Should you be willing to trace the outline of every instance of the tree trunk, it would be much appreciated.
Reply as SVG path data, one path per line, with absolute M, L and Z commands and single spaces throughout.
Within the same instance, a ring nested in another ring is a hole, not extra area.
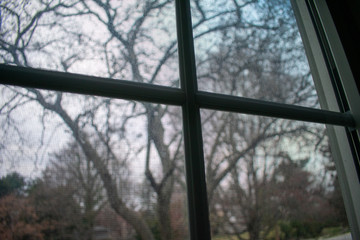
M 141 236 L 142 240 L 155 240 L 150 229 L 146 222 L 144 221 L 138 213 L 126 207 L 126 206 L 118 196 L 117 187 L 104 163 L 98 155 L 96 151 L 92 149 L 91 145 L 87 140 L 83 140 L 79 139 L 80 144 L 86 156 L 92 161 L 102 180 L 107 193 L 108 199 L 112 208 L 116 213 L 122 217 L 135 229 L 137 233 Z
M 248 223 L 247 228 L 247 229 L 249 233 L 249 240 L 259 240 L 260 236 L 260 223 L 258 218 L 254 218 Z
M 172 238 L 171 218 L 170 215 L 170 201 L 171 201 L 170 197 L 165 194 L 160 194 L 160 196 L 158 196 L 158 207 L 157 207 L 159 222 L 160 231 L 160 235 L 162 240 L 171 240 Z
M 160 157 L 161 162 L 162 166 L 163 177 L 160 183 L 153 183 L 152 185 L 157 195 L 157 218 L 158 216 L 160 235 L 162 240 L 172 240 L 172 233 L 170 204 L 174 186 L 174 176 L 173 172 L 174 168 L 174 163 L 170 156 L 169 149 L 164 140 L 165 130 L 163 126 L 161 120 L 160 111 L 158 108 L 157 110 L 151 105 L 147 105 L 148 115 L 148 131 L 149 137 L 153 142 L 155 146 Z

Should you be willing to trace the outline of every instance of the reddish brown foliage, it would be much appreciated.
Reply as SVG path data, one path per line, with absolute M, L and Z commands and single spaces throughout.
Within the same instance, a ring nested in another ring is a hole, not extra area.
M 0 239 L 8 240 L 13 239 L 26 239 L 33 240 L 31 239 L 43 240 L 42 228 L 46 227 L 38 222 L 38 218 L 32 205 L 30 205 L 28 200 L 24 198 L 12 195 L 8 195 L 0 199 Z

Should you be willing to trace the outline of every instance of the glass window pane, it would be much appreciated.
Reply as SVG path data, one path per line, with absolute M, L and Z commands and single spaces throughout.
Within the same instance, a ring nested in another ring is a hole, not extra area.
M 0 86 L 0 122 L 1 126 L 0 137 L 0 219 L 8 218 L 12 221 L 0 223 L 0 239 L 30 237 L 36 239 L 179 239 L 188 239 L 188 234 L 186 192 L 182 130 L 181 109 L 177 107 L 49 91 L 6 86 Z
M 205 164 L 212 237 L 216 239 L 309 239 L 346 234 L 350 232 L 338 182 L 337 175 L 328 142 L 323 125 L 293 121 L 207 110 L 202 111 Z
M 55 70 L 104 77 L 173 86 L 178 86 L 177 48 L 174 3 L 170 1 L 94 1 L 19 1 L 5 0 L 0 2 L 0 32 L 0 63 Z
M 192 16 L 195 44 L 196 59 L 199 90 L 264 100 L 319 108 L 317 98 L 310 71 L 293 13 L 291 8 L 290 1 L 286 0 L 266 1 L 230 1 L 224 0 L 218 1 L 212 0 L 200 1 L 192 0 Z

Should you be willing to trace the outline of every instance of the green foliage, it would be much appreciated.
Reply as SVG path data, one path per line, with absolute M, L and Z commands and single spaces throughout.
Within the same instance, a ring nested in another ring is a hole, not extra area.
M 300 221 L 292 220 L 294 221 L 284 222 L 280 222 L 280 227 L 282 234 L 283 238 L 281 239 L 302 238 L 311 238 L 320 236 L 321 232 L 324 227 L 324 223 L 320 222 L 311 221 Z
M 159 221 L 155 218 L 157 217 L 149 218 L 148 216 L 147 220 L 148 224 L 153 235 L 155 240 L 161 240 L 160 231 L 160 226 Z M 141 236 L 137 233 L 136 232 L 135 239 L 138 240 L 142 240 Z
M 11 193 L 20 193 L 24 188 L 26 183 L 24 177 L 19 174 L 20 173 L 14 172 L 9 174 L 8 174 L 0 179 L 0 198 L 5 196 Z

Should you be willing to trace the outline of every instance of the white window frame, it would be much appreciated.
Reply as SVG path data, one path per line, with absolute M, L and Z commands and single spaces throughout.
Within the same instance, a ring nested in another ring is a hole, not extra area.
M 324 109 L 339 112 L 344 111 L 341 107 L 338 98 L 338 93 L 332 84 L 334 80 L 331 71 L 335 71 L 343 91 L 344 95 L 344 100 L 348 106 L 347 111 L 353 116 L 356 126 L 353 128 L 347 128 L 331 125 L 327 125 L 327 132 L 329 136 L 332 153 L 335 162 L 345 206 L 353 239 L 360 239 L 360 186 L 358 168 L 358 153 L 349 138 L 349 134 L 353 134 L 359 137 L 360 115 L 360 98 L 357 86 L 351 71 L 350 66 L 326 2 L 321 0 L 321 1 L 292 0 L 292 4 L 309 62 L 312 74 L 317 91 L 321 108 Z M 327 46 L 327 53 L 323 48 Z M 317 21 L 317 27 L 314 21 Z M 322 40 L 319 34 L 322 34 Z M 331 60 L 332 63 L 326 62 Z

